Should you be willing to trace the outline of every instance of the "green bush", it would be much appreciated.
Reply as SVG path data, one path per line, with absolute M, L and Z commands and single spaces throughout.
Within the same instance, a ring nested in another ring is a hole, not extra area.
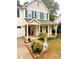
M 33 42 L 32 40 L 31 49 L 32 47 L 32 52 L 35 53 L 40 54 L 43 49 L 43 43 L 42 42 L 38 40 L 34 40 Z
M 44 41 L 45 37 L 47 37 L 46 33 L 41 33 L 38 35 L 39 39 L 37 40 L 41 40 Z

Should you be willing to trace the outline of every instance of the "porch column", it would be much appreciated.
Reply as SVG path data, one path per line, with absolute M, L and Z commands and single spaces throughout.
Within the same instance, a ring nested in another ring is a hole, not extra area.
M 48 38 L 49 36 L 49 31 L 50 33 L 49 28 L 49 24 L 48 27 Z
M 28 23 L 27 25 L 27 40 L 28 38 Z
M 39 26 L 39 34 L 40 32 L 40 24 Z
M 55 37 L 57 37 L 57 28 L 58 26 L 56 24 L 55 29 Z

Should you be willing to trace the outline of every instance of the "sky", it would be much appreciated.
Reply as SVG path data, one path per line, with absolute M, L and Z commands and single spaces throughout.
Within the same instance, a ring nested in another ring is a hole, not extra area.
M 28 2 L 33 1 L 31 0 L 20 0 L 20 4 L 22 4 L 27 1 Z M 53 0 L 59 3 L 60 5 L 60 0 Z

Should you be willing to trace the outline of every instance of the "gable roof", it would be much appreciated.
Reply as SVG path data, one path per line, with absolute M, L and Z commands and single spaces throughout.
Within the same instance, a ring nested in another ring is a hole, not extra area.
M 43 2 L 44 1 L 38 0 L 32 0 L 32 1 L 24 5 L 25 7 L 36 1 L 41 2 L 39 3 L 43 3 L 42 4 L 47 10 L 49 13 L 49 10 Z
M 40 24 L 40 23 L 37 19 L 33 19 L 28 22 L 29 23 L 35 20 L 36 21 Z
M 56 23 L 49 20 L 43 20 L 35 19 L 39 24 L 46 25 L 56 25 Z M 34 20 L 33 18 L 33 20 L 29 18 L 24 18 L 26 21 L 27 22 L 29 23 Z

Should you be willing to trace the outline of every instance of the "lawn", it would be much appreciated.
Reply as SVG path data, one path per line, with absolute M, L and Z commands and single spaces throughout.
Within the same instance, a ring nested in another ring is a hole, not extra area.
M 40 56 L 34 59 L 61 59 L 61 35 L 60 34 L 58 34 L 58 38 L 57 39 L 48 40 L 48 50 L 45 51 L 46 51 L 40 54 Z M 32 49 L 29 46 L 30 46 L 31 43 L 27 43 L 28 48 L 29 47 L 30 50 Z M 25 39 L 24 37 L 21 38 L 20 39 Z M 19 38 L 18 39 L 19 39 Z
M 61 40 L 59 39 L 55 39 L 57 40 L 48 40 L 48 44 L 49 46 L 47 51 L 44 52 L 40 55 L 41 56 L 35 59 L 61 59 Z

